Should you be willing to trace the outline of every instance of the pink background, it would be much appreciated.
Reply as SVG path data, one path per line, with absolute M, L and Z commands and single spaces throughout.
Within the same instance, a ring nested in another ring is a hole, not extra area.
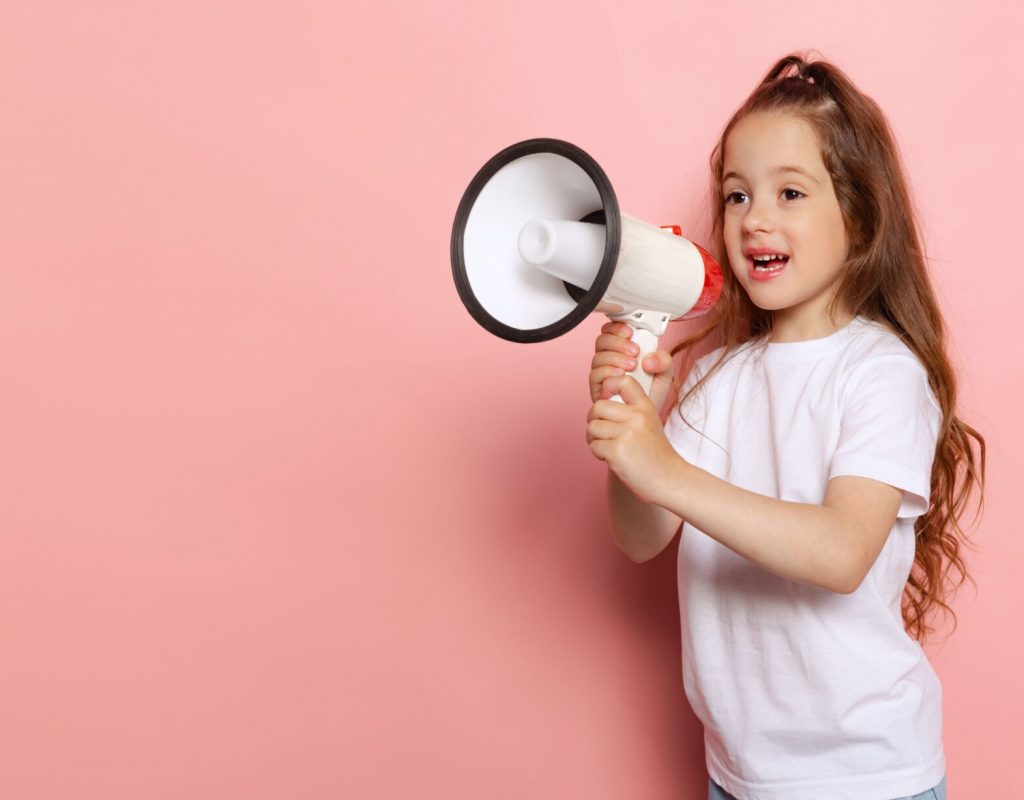
M 0 32 L 0 271 L 0 795 L 6 798 L 701 798 L 705 784 L 701 731 L 681 692 L 673 548 L 641 568 L 614 549 L 603 514 L 603 469 L 585 447 L 586 373 L 600 317 L 545 345 L 517 346 L 489 336 L 463 310 L 450 276 L 450 224 L 465 184 L 492 153 L 524 137 L 555 136 L 579 143 L 603 164 L 626 211 L 659 224 L 678 222 L 699 242 L 706 233 L 706 160 L 722 124 L 777 57 L 813 47 L 848 71 L 887 111 L 902 143 L 963 380 L 963 412 L 990 441 L 988 509 L 970 563 L 978 584 L 957 594 L 958 632 L 928 650 L 944 684 L 950 797 L 1024 796 L 1020 764 L 1020 524 L 1015 501 L 1022 441 L 1019 249 L 1024 121 L 1020 106 L 1022 14 L 1008 4 L 862 1 L 841 12 L 801 3 L 677 2 L 361 3 L 185 0 L 177 3 L 6 3 Z

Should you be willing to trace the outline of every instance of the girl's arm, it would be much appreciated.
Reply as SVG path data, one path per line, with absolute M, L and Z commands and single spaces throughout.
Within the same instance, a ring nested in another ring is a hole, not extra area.
M 770 572 L 785 578 L 842 593 L 855 592 L 877 557 L 895 521 L 902 498 L 902 490 L 871 479 L 851 476 L 837 477 L 829 482 L 823 505 L 783 501 L 741 489 L 683 460 L 668 442 L 655 409 L 635 381 L 627 377 L 607 379 L 604 392 L 620 394 L 626 403 L 597 400 L 592 410 L 588 430 L 592 450 L 640 500 L 657 505 Z
M 609 469 L 607 488 L 607 500 L 612 536 L 618 547 L 633 561 L 642 562 L 654 557 L 668 545 L 681 525 L 682 520 L 667 509 L 639 498 Z M 607 322 L 601 329 L 601 335 L 597 338 L 589 381 L 591 400 L 596 401 L 602 397 L 603 382 L 611 377 L 620 376 L 637 366 L 639 348 L 630 340 L 634 330 L 628 325 L 620 322 Z M 652 375 L 651 403 L 659 405 L 668 397 L 674 371 L 671 355 L 663 351 L 655 351 L 644 360 L 643 368 Z M 587 442 L 591 445 L 592 439 L 588 431 Z
M 904 494 L 899 489 L 868 478 L 844 476 L 829 481 L 823 506 L 780 500 L 739 488 L 686 462 L 673 452 L 674 460 L 664 492 L 652 501 L 685 516 L 690 524 L 766 570 L 785 578 L 841 593 L 852 593 L 858 588 L 880 552 L 894 524 Z
M 674 513 L 661 505 L 646 502 L 637 497 L 630 488 L 619 479 L 613 471 L 609 469 L 607 485 L 607 499 L 612 536 L 620 550 L 635 562 L 640 563 L 657 556 L 672 540 L 682 523 L 682 519 Z

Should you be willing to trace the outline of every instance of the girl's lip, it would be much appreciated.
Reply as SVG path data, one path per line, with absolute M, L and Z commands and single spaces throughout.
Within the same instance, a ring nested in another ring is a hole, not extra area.
M 753 268 L 755 263 L 752 258 L 748 258 L 748 274 L 751 279 L 755 281 L 762 282 L 767 281 L 779 276 L 786 268 L 789 262 L 788 258 L 781 266 L 769 271 L 758 271 Z

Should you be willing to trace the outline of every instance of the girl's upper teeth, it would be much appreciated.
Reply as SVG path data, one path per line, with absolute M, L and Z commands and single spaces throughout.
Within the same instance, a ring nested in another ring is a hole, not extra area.
M 782 258 L 781 254 L 772 254 L 770 255 L 754 255 L 753 258 L 756 261 L 766 261 L 771 260 L 775 258 Z

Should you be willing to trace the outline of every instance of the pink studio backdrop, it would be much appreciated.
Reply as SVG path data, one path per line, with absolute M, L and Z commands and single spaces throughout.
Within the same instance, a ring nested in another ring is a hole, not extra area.
M 556 136 L 582 145 L 604 165 L 627 212 L 704 237 L 706 158 L 725 119 L 778 56 L 813 47 L 846 69 L 889 113 L 905 152 L 963 379 L 964 411 L 990 441 L 988 509 L 970 562 L 977 584 L 957 594 L 958 632 L 928 650 L 943 681 L 951 798 L 1024 795 L 1018 762 L 1021 544 L 1016 482 L 1022 441 L 1018 190 L 1024 180 L 1019 94 L 1021 13 L 1004 3 L 861 3 L 827 13 L 806 4 L 556 2 L 501 4 L 211 2 L 75 4 L 6 4 L 0 42 L 4 121 L 0 131 L 0 796 L 22 800 L 49 798 L 701 798 L 705 784 L 701 732 L 681 692 L 673 549 L 652 563 L 636 567 L 613 548 L 603 514 L 603 468 L 585 446 L 586 373 L 599 317 L 545 345 L 517 346 L 486 335 L 459 304 L 448 266 L 449 227 L 464 186 L 499 148 L 531 136 Z

